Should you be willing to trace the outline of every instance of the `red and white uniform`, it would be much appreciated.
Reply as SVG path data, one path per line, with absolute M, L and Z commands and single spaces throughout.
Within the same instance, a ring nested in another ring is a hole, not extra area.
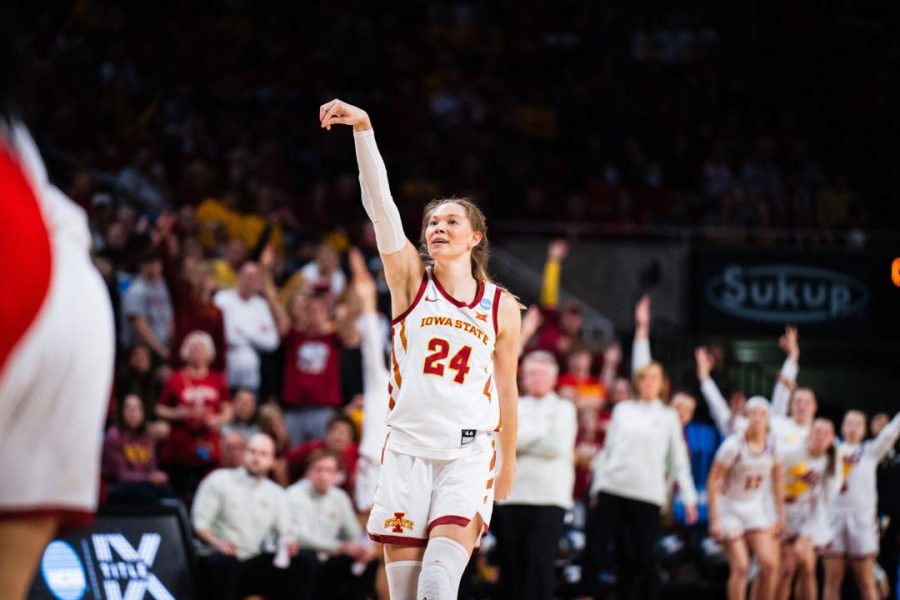
M 879 463 L 900 437 L 900 413 L 882 430 L 875 440 L 868 440 L 856 446 L 845 442 L 839 445 L 844 483 L 831 505 L 829 513 L 832 539 L 826 551 L 827 554 L 861 558 L 877 555 L 879 551 L 879 534 L 877 520 L 877 499 L 876 470 Z
M 443 523 L 467 524 L 478 512 L 487 526 L 490 519 L 493 501 L 493 480 L 496 463 L 495 443 L 492 433 L 500 428 L 499 400 L 493 378 L 493 354 L 498 332 L 498 312 L 501 289 L 494 284 L 480 282 L 473 300 L 468 304 L 458 301 L 446 292 L 428 269 L 412 305 L 392 322 L 392 345 L 387 422 L 389 431 L 384 450 L 380 477 L 368 526 L 369 536 L 377 541 L 425 546 L 430 528 Z
M 0 299 L 0 517 L 17 517 L 52 512 L 77 523 L 96 509 L 98 491 L 103 422 L 109 400 L 114 358 L 114 324 L 108 293 L 89 256 L 90 237 L 84 212 L 52 185 L 33 140 L 20 123 L 8 128 L 0 126 L 0 231 L 0 281 L 4 281 Z
M 767 509 L 766 494 L 771 495 L 771 479 L 772 471 L 778 460 L 772 438 L 768 440 L 763 450 L 757 453 L 752 451 L 743 433 L 738 433 L 727 437 L 716 453 L 715 460 L 728 468 L 718 508 L 720 525 L 726 538 L 733 539 L 738 538 L 749 532 L 768 529 L 774 522 L 772 511 Z

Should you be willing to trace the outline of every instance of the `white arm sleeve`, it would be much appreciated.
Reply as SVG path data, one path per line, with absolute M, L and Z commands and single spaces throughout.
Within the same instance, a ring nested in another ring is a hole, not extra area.
M 708 378 L 701 383 L 700 389 L 709 409 L 710 413 L 722 435 L 725 436 L 732 434 L 732 413 L 718 387 L 712 378 Z
M 405 245 L 407 240 L 404 234 L 398 209 L 391 196 L 386 168 L 377 146 L 373 129 L 360 132 L 354 130 L 354 138 L 359 174 L 363 207 L 374 226 L 378 249 L 383 254 L 390 254 L 400 251 Z
M 886 425 L 868 447 L 874 456 L 876 461 L 881 461 L 888 452 L 894 445 L 900 435 L 900 413 L 896 413 L 898 414 Z
M 649 338 L 639 339 L 635 338 L 632 349 L 632 376 L 640 370 L 648 365 L 652 362 L 652 357 Z
M 789 403 L 791 394 L 791 390 L 783 382 L 783 380 L 796 381 L 799 370 L 799 364 L 787 358 L 783 365 L 773 391 L 771 400 L 772 404 L 772 415 L 787 416 L 789 411 Z

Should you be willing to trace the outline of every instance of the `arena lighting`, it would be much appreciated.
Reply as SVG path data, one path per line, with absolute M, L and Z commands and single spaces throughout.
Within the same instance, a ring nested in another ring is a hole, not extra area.
M 893 260 L 891 268 L 891 278 L 893 283 L 896 287 L 900 287 L 900 257 L 898 257 Z

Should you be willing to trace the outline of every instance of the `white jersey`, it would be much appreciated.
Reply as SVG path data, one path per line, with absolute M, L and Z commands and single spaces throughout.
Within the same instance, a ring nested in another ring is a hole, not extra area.
M 829 540 L 828 525 L 828 508 L 833 498 L 839 491 L 842 481 L 838 457 L 833 471 L 828 474 L 828 458 L 827 453 L 817 457 L 810 456 L 806 444 L 792 446 L 783 452 L 781 464 L 783 474 L 787 527 L 789 535 L 802 535 L 812 538 L 817 545 L 824 545 Z
M 783 451 L 793 446 L 801 446 L 805 445 L 808 439 L 811 428 L 809 425 L 804 426 L 797 423 L 791 418 L 786 416 L 772 415 L 770 419 L 771 432 L 775 440 L 776 447 Z
M 858 445 L 843 443 L 839 444 L 843 479 L 843 484 L 831 507 L 833 512 L 853 512 L 875 516 L 877 504 L 876 470 L 878 464 L 900 437 L 900 413 L 887 425 L 886 425 L 875 439 L 866 441 Z
M 764 449 L 757 453 L 752 451 L 743 434 L 736 434 L 728 437 L 719 448 L 714 459 L 729 468 L 724 482 L 723 496 L 731 501 L 759 503 L 763 502 L 763 495 L 770 489 L 770 482 L 773 467 L 777 461 L 774 443 L 771 438 L 767 440 Z
M 427 268 L 422 283 L 410 307 L 392 322 L 392 345 L 388 424 L 390 428 L 390 447 L 396 451 L 423 457 L 452 459 L 466 454 L 478 434 L 500 430 L 499 402 L 493 376 L 493 354 L 498 332 L 498 306 L 502 290 L 490 282 L 479 282 L 474 299 L 467 304 L 457 301 L 446 292 Z

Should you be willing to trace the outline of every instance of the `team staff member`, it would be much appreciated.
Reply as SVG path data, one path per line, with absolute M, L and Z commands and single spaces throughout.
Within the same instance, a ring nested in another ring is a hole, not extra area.
M 407 240 L 390 192 L 385 168 L 366 112 L 336 99 L 320 107 L 321 127 L 328 129 L 337 124 L 353 126 L 364 208 L 372 221 L 392 300 L 393 342 L 388 423 L 390 430 L 368 527 L 371 538 L 384 543 L 390 592 L 395 600 L 455 598 L 464 568 L 490 519 L 494 499 L 508 498 L 515 476 L 518 335 L 521 324 L 518 301 L 490 280 L 486 272 L 488 246 L 485 216 L 472 202 L 462 199 L 436 200 L 425 207 L 421 234 L 422 254 Z M 494 431 L 498 431 L 501 460 L 498 473 Z
M 551 600 L 555 591 L 554 561 L 563 528 L 565 512 L 573 507 L 572 491 L 574 481 L 574 450 L 577 427 L 576 410 L 572 402 L 560 397 L 553 391 L 557 381 L 558 365 L 554 355 L 546 351 L 534 351 L 524 358 L 522 364 L 522 384 L 525 394 L 519 401 L 520 426 L 517 439 L 517 472 L 514 489 L 508 500 L 499 502 L 495 510 L 493 530 L 498 540 L 498 559 L 500 570 L 500 597 L 512 600 Z
M 594 533 L 599 538 L 592 543 L 593 548 L 605 548 L 610 537 L 615 540 L 618 569 L 617 585 L 620 599 L 638 597 L 638 586 L 643 597 L 658 598 L 659 591 L 655 560 L 655 546 L 658 538 L 660 510 L 666 503 L 670 480 L 676 482 L 685 505 L 688 524 L 694 524 L 697 516 L 697 498 L 681 424 L 675 411 L 665 406 L 660 399 L 664 389 L 665 375 L 659 363 L 653 361 L 635 374 L 635 387 L 638 393 L 638 399 L 619 402 L 614 408 L 604 447 L 592 464 L 593 475 L 592 494 L 594 505 L 592 519 L 600 525 Z M 583 576 L 591 587 L 596 574 L 592 565 Z

